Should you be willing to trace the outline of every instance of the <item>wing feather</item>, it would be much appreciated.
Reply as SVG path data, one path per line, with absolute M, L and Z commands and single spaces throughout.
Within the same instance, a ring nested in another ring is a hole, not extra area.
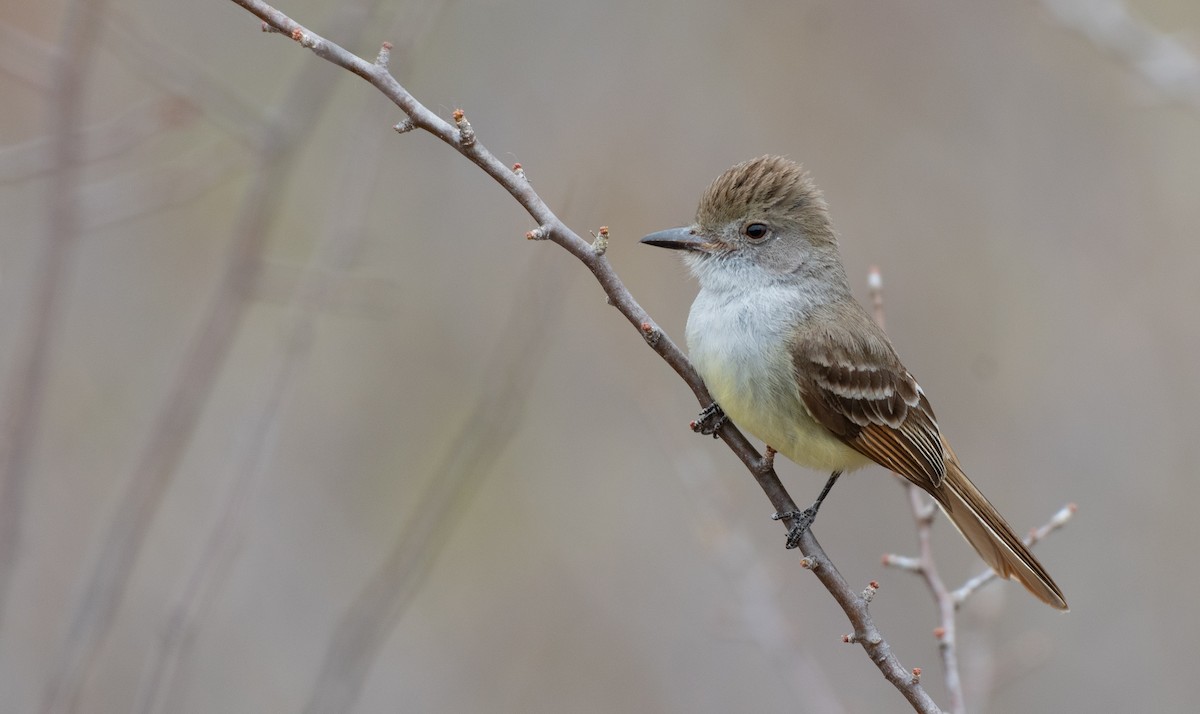
M 793 365 L 802 400 L 814 418 L 848 445 L 889 469 L 928 489 L 939 487 L 945 476 L 945 456 L 939 431 L 932 409 L 916 381 L 900 362 L 885 335 L 855 302 L 828 320 L 807 320 L 806 324 L 820 327 L 798 331 L 793 357 Z

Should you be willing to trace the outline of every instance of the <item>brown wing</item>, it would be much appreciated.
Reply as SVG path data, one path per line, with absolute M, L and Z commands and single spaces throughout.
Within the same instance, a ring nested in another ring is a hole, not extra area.
M 880 464 L 928 490 L 940 486 L 945 476 L 945 461 L 941 438 L 933 411 L 917 383 L 900 362 L 883 332 L 856 303 L 825 308 L 832 313 L 825 319 L 809 320 L 797 334 L 793 360 L 795 373 L 803 402 L 815 419 L 848 445 Z

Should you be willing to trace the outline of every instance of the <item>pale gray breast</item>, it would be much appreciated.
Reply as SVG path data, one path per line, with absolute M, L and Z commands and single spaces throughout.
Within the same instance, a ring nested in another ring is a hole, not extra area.
M 687 340 L 692 361 L 717 400 L 736 421 L 746 421 L 746 412 L 758 404 L 760 409 L 767 402 L 787 401 L 788 405 L 799 400 L 788 351 L 791 335 L 804 310 L 803 305 L 797 305 L 797 290 L 784 286 L 764 286 L 744 292 L 702 290 L 693 305 L 687 324 Z

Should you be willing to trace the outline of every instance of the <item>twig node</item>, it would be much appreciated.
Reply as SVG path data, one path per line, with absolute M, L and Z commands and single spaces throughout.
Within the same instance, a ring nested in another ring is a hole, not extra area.
M 456 108 L 452 115 L 455 123 L 459 130 L 460 145 L 465 148 L 473 146 L 477 140 L 473 128 L 465 116 L 465 112 L 460 108 Z
M 607 250 L 609 241 L 609 230 L 607 226 L 601 226 L 598 233 L 591 233 L 594 239 L 591 247 L 594 254 L 598 256 L 604 255 Z
M 387 67 L 390 61 L 390 53 L 393 47 L 392 43 L 386 41 L 382 43 L 381 48 L 375 60 L 375 64 L 380 67 Z
M 656 326 L 649 322 L 643 322 L 640 327 L 644 338 L 648 344 L 652 347 L 656 346 L 661 337 L 661 331 Z

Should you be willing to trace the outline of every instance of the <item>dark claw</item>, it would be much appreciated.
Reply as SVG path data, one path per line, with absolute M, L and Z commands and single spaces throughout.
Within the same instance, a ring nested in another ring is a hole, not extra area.
M 718 438 L 717 432 L 726 421 L 727 417 L 719 405 L 714 402 L 701 411 L 697 419 L 690 424 L 692 430 L 703 435 L 711 435 L 715 438 Z
M 816 509 L 811 507 L 802 511 L 793 511 L 785 513 L 777 513 L 772 516 L 772 520 L 792 520 L 786 539 L 786 549 L 796 549 L 805 531 L 809 530 L 816 516 Z
M 834 471 L 829 478 L 814 503 L 808 508 L 803 511 L 794 511 L 783 513 L 777 513 L 771 517 L 775 520 L 787 519 L 792 521 L 791 526 L 787 535 L 786 546 L 789 550 L 797 547 L 802 536 L 811 526 L 821 505 L 841 475 L 842 471 Z

